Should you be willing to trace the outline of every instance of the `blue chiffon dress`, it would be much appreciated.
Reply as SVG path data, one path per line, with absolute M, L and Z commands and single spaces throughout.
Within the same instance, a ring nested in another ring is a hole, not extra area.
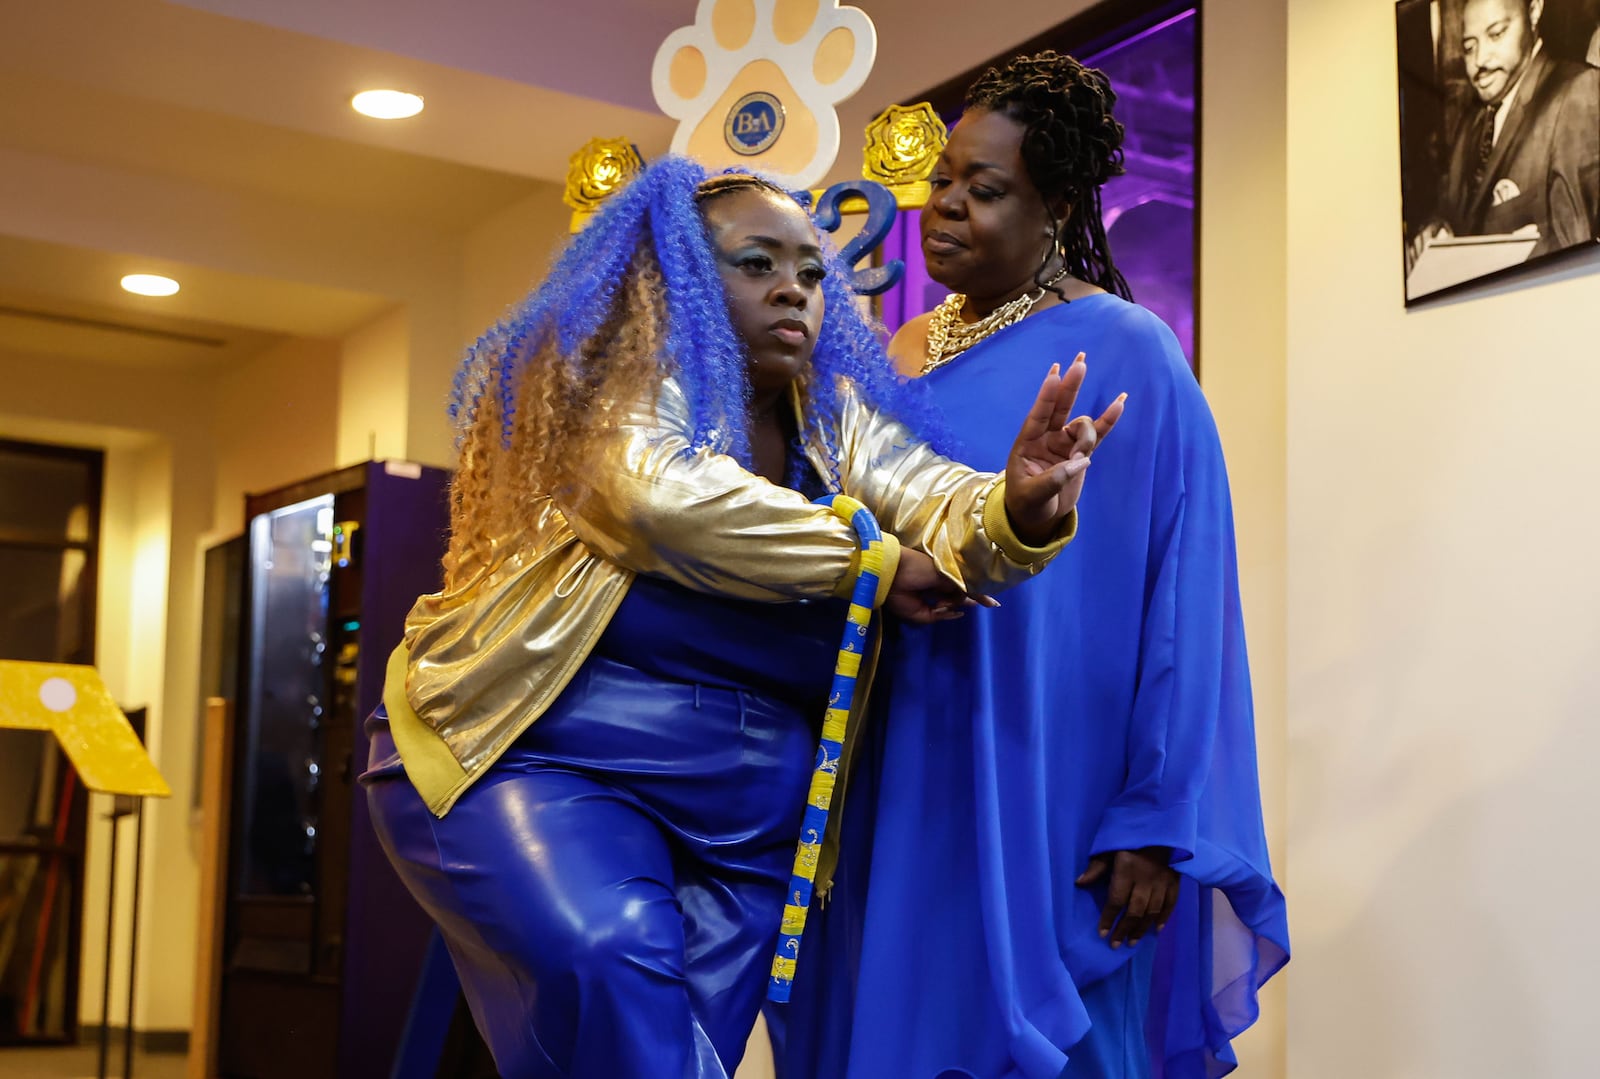
M 958 622 L 902 629 L 886 653 L 882 725 L 858 762 L 839 875 L 826 907 L 813 911 L 791 1007 L 770 1009 L 786 1079 L 1043 1079 L 1109 1075 L 1209 1079 L 1234 1069 L 1231 1040 L 1257 1018 L 1257 990 L 1289 957 L 1285 904 L 1270 868 L 1260 806 L 1251 694 L 1238 587 L 1231 503 L 1219 439 L 1210 411 L 1170 330 L 1146 310 L 1109 294 L 1047 309 L 986 340 L 926 378 L 968 465 L 1003 469 L 1019 403 L 1031 400 L 1048 365 L 1087 352 L 1090 369 L 1076 411 L 1096 416 L 1121 390 L 1129 393 L 1128 413 L 1094 460 L 1081 504 L 1083 528 L 1073 547 L 1040 577 L 1007 594 L 999 610 L 977 610 Z M 1164 932 L 1113 951 L 1096 931 L 1106 892 L 1074 886 L 1093 854 L 1152 846 L 1169 847 L 1182 880 L 1180 904 Z

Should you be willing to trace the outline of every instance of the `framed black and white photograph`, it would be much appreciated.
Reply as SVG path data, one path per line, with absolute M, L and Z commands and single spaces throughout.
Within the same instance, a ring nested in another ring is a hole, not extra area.
M 1593 245 L 1600 236 L 1600 0 L 1400 0 L 1396 9 L 1405 291 L 1406 304 L 1582 246 Z

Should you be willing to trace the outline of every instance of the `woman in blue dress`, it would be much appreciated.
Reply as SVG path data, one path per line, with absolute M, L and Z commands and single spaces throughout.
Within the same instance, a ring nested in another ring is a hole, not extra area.
M 1013 411 L 1034 402 L 1002 473 L 980 473 L 939 456 L 894 417 L 913 410 L 805 212 L 783 191 L 748 175 L 709 178 L 691 162 L 669 157 L 645 170 L 570 244 L 543 285 L 470 353 L 457 380 L 455 415 L 461 432 L 444 591 L 418 600 L 389 668 L 384 707 L 374 715 L 367 787 L 375 828 L 404 883 L 440 928 L 478 1026 L 505 1079 L 725 1079 L 739 1061 L 767 980 L 834 655 L 859 557 L 852 530 L 810 496 L 841 491 L 870 507 L 888 534 L 879 600 L 910 621 L 953 620 L 968 601 L 1032 576 L 1070 539 L 1089 454 L 1117 417 L 1067 422 L 1082 368 L 1053 369 Z
M 1101 221 L 1100 186 L 1121 170 L 1122 129 L 1111 113 L 1114 96 L 1103 74 L 1049 51 L 983 74 L 931 177 L 933 191 L 921 218 L 928 273 L 955 294 L 898 333 L 890 349 L 903 373 L 921 377 L 963 462 L 997 468 L 1009 454 L 1003 406 L 1026 388 L 1039 363 L 1086 352 L 1093 364 L 1082 389 L 1091 411 L 1127 391 L 1131 410 L 1114 443 L 1095 456 L 1082 541 L 1036 583 L 958 624 L 908 628 L 889 648 L 887 714 L 880 741 L 859 759 L 840 875 L 800 963 L 792 1008 L 770 1011 L 776 1029 L 787 1027 L 786 1072 L 791 1079 L 1058 1079 L 1222 1076 L 1236 1065 L 1230 1041 L 1257 1017 L 1256 990 L 1289 956 L 1284 901 L 1270 870 L 1259 799 L 1251 698 L 1227 478 L 1214 420 L 1171 331 L 1136 304 L 1112 261 Z

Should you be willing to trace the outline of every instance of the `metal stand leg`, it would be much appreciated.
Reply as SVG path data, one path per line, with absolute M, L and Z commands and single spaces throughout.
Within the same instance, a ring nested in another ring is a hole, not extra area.
M 106 1079 L 108 1066 L 111 981 L 114 944 L 114 928 L 118 858 L 118 839 L 120 815 L 114 803 L 112 812 L 106 815 L 110 830 L 110 865 L 108 874 L 106 919 L 102 995 L 98 1050 L 97 1079 Z
M 111 981 L 113 963 L 118 861 L 118 843 L 121 819 L 131 815 L 136 819 L 134 881 L 131 913 L 132 935 L 129 955 L 127 1009 L 123 1042 L 123 1079 L 132 1079 L 133 1021 L 140 883 L 142 873 L 143 799 L 117 795 L 112 810 L 105 816 L 110 828 L 110 864 L 107 888 L 107 905 L 100 1028 L 96 1079 L 108 1079 Z
M 131 916 L 126 1018 L 124 1038 L 123 1079 L 133 1079 L 134 1010 L 142 871 L 143 819 L 144 798 L 137 798 L 135 802 L 135 860 Z

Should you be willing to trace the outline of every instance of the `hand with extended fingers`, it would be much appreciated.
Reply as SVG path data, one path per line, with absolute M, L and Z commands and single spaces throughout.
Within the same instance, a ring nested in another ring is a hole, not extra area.
M 1069 419 L 1086 372 L 1085 357 L 1081 352 L 1063 374 L 1058 363 L 1051 367 L 1011 449 L 1006 468 L 1006 509 L 1012 528 L 1025 543 L 1042 547 L 1054 538 L 1081 495 L 1091 455 L 1123 415 L 1126 393 L 1114 400 L 1096 420 L 1085 416 Z M 903 552 L 885 607 L 904 620 L 923 624 L 958 618 L 976 602 L 940 574 L 931 557 L 909 548 Z
M 1127 394 L 1119 395 L 1096 420 L 1083 415 L 1069 419 L 1086 373 L 1085 356 L 1080 352 L 1063 375 L 1056 364 L 1045 377 L 1035 402 L 1022 425 L 1008 459 L 1006 471 L 1006 507 L 1012 528 L 1023 541 L 1037 547 L 1049 543 L 1078 502 L 1094 449 L 1108 436 L 1123 412 Z

